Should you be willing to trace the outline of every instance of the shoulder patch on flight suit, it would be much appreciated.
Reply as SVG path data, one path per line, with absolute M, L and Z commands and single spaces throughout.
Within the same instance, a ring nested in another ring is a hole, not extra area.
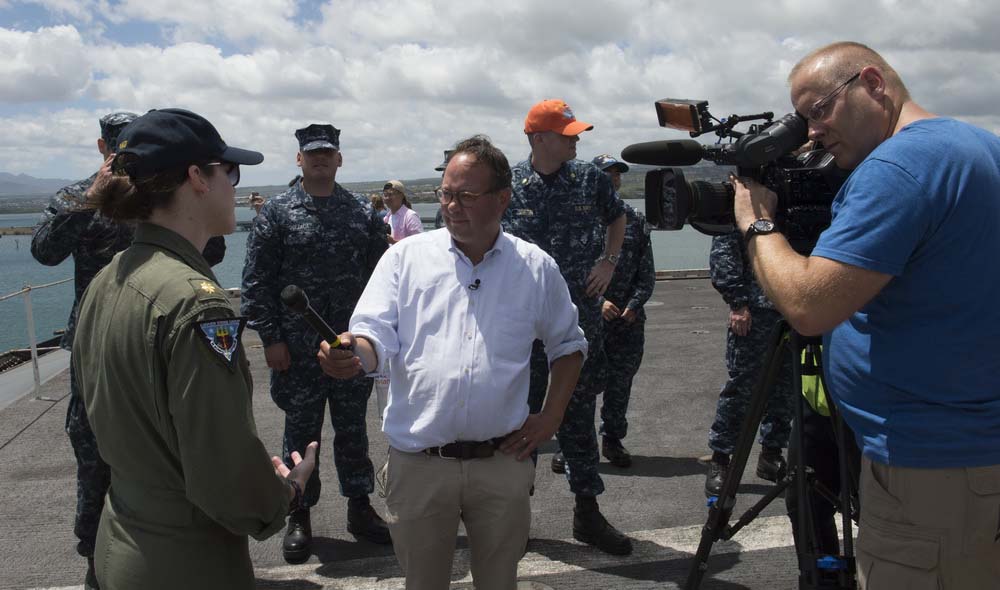
M 201 338 L 209 347 L 211 351 L 221 356 L 230 367 L 234 364 L 242 332 L 247 320 L 243 317 L 199 321 L 193 323 Z
M 211 281 L 203 278 L 192 278 L 187 280 L 194 291 L 199 301 L 213 299 L 228 301 L 227 296 L 225 291 Z

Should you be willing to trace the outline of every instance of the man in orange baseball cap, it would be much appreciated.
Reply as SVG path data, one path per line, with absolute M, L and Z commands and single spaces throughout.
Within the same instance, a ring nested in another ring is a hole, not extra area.
M 630 539 L 609 524 L 599 510 L 596 497 L 605 490 L 598 469 L 600 459 L 595 426 L 596 397 L 603 388 L 605 365 L 601 296 L 608 287 L 623 244 L 625 229 L 624 205 L 617 195 L 608 176 L 594 164 L 576 159 L 576 146 L 580 133 L 593 129 L 591 124 L 578 121 L 569 106 L 562 100 L 552 99 L 540 102 L 531 108 L 525 120 L 524 129 L 531 147 L 531 157 L 512 167 L 513 183 L 511 200 L 502 221 L 504 231 L 535 244 L 555 259 L 568 286 L 573 304 L 577 307 L 579 324 L 588 340 L 589 351 L 557 435 L 561 450 L 552 457 L 552 469 L 557 473 L 565 473 L 576 499 L 573 526 L 573 537 L 611 554 L 624 555 L 633 551 Z M 549 355 L 559 351 L 549 351 L 537 340 L 533 348 L 529 394 L 529 409 L 534 415 L 541 411 L 548 383 Z
M 579 121 L 575 118 L 572 110 L 564 101 L 557 99 L 549 99 L 538 103 L 531 108 L 525 120 L 525 133 L 527 134 L 551 131 L 567 136 L 578 136 L 581 132 L 592 130 L 593 125 Z

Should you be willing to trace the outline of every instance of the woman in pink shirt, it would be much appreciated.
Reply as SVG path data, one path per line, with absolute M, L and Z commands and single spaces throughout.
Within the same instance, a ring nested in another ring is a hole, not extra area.
M 405 186 L 399 180 L 390 180 L 383 186 L 383 199 L 390 211 L 386 214 L 384 221 L 391 227 L 391 233 L 387 238 L 389 243 L 393 244 L 406 237 L 422 232 L 422 223 L 417 213 L 413 211 L 405 193 Z

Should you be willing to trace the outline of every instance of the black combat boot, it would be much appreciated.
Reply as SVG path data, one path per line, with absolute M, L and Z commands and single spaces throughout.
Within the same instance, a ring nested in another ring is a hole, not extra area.
M 723 453 L 715 452 L 709 464 L 709 470 L 706 477 L 705 486 L 705 493 L 706 497 L 718 496 L 720 494 L 730 461 L 729 455 Z
M 95 566 L 93 557 L 87 557 L 88 567 L 85 579 L 84 590 L 100 590 L 100 586 L 97 580 Z
M 289 514 L 286 532 L 283 543 L 283 555 L 286 562 L 294 564 L 304 562 L 310 556 L 311 540 L 311 525 L 309 508 L 302 508 Z
M 759 456 L 756 471 L 756 475 L 761 478 L 769 481 L 776 482 L 783 478 L 787 470 L 787 464 L 785 459 L 782 455 L 781 448 L 763 447 Z
M 614 555 L 629 555 L 632 551 L 632 543 L 630 539 L 611 525 L 600 512 L 595 497 L 578 496 L 576 498 L 576 505 L 574 509 L 573 536 L 578 541 L 595 546 L 602 551 Z
M 392 540 L 387 525 L 370 504 L 368 496 L 362 496 L 357 498 L 350 498 L 348 504 L 348 531 L 358 538 L 362 538 L 374 543 L 383 545 L 391 544 Z
M 630 454 L 623 446 L 619 439 L 606 436 L 602 437 L 602 455 L 609 460 L 612 465 L 622 468 L 627 468 L 631 466 L 632 462 L 632 458 Z
M 551 462 L 551 469 L 554 473 L 559 474 L 564 474 L 566 471 L 566 465 L 564 456 L 561 450 L 557 450 L 553 455 Z

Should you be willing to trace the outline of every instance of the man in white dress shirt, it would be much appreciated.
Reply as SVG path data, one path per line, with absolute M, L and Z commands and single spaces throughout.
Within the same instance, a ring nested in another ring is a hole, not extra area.
M 336 378 L 350 378 L 361 372 L 389 371 L 390 389 L 382 427 L 390 443 L 387 484 L 387 518 L 397 557 L 405 573 L 407 590 L 448 588 L 459 520 L 464 522 L 469 538 L 472 576 L 477 590 L 513 590 L 530 526 L 529 492 L 535 475 L 530 452 L 553 436 L 560 425 L 588 347 L 566 285 L 554 260 L 538 247 L 502 232 L 499 221 L 511 198 L 511 172 L 505 156 L 484 137 L 478 136 L 457 143 L 437 193 L 447 228 L 413 236 L 389 250 L 379 262 L 350 320 L 350 331 L 340 335 L 341 343 L 354 349 L 331 349 L 323 342 L 319 356 L 324 372 Z M 540 414 L 529 414 L 527 401 L 532 340 L 543 340 L 551 368 L 550 389 Z

